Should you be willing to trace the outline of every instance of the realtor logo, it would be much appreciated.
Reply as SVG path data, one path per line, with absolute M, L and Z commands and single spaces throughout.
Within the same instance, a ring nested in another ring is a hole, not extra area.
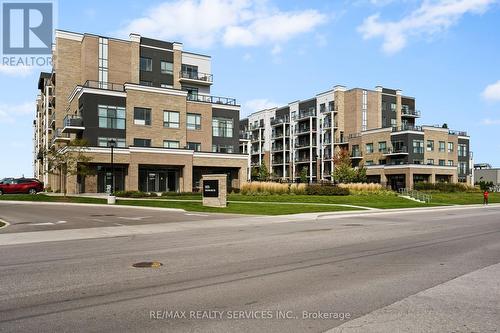
M 9 55 L 34 54 L 51 54 L 53 23 L 53 2 L 46 2 L 32 2 L 28 3 L 22 2 L 6 2 L 2 3 L 3 55 Z

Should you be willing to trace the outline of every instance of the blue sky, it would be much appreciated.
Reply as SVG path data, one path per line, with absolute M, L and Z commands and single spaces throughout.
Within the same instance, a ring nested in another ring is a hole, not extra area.
M 402 89 L 404 94 L 417 97 L 417 108 L 423 113 L 419 124 L 448 124 L 450 128 L 468 131 L 475 160 L 500 166 L 500 46 L 499 33 L 500 5 L 498 0 L 426 0 L 280 1 L 253 0 L 129 1 L 82 1 L 58 0 L 58 29 L 127 38 L 131 30 L 149 37 L 183 42 L 185 50 L 209 54 L 213 60 L 214 85 L 211 92 L 215 95 L 235 97 L 242 106 L 243 115 L 263 108 L 313 96 L 338 84 L 354 87 L 373 88 L 377 85 Z M 32 175 L 32 126 L 39 68 L 8 68 L 0 66 L 0 177 Z

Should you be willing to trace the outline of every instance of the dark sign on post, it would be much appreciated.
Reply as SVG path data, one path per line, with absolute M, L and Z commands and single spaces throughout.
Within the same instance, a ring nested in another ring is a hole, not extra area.
M 219 195 L 219 181 L 217 180 L 204 180 L 203 183 L 203 196 L 206 197 L 218 197 Z

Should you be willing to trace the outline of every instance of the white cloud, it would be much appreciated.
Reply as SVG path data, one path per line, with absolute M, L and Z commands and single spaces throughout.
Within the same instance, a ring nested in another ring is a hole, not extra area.
M 4 74 L 9 76 L 20 77 L 26 77 L 32 74 L 33 72 L 33 66 L 12 66 L 1 64 L 0 65 L 0 74 Z
M 264 44 L 275 44 L 287 41 L 301 34 L 309 32 L 326 21 L 326 15 L 315 10 L 293 11 L 282 11 L 269 5 L 266 0 L 179 0 L 170 2 L 165 2 L 153 7 L 142 17 L 133 20 L 117 33 L 121 35 L 127 35 L 132 32 L 155 38 L 183 41 L 194 47 L 207 48 L 219 43 L 229 46 L 254 46 Z
M 272 48 L 271 53 L 273 55 L 279 55 L 282 51 L 282 47 L 280 45 L 276 45 Z
M 481 122 L 482 125 L 488 125 L 486 126 L 495 125 L 500 125 L 500 119 L 493 119 L 485 118 L 487 119 L 483 119 Z
M 36 106 L 34 102 L 27 102 L 15 105 L 9 104 L 0 104 L 0 123 L 14 123 L 18 117 L 23 117 L 23 121 L 27 120 L 24 117 L 28 115 L 33 116 L 36 110 Z
M 254 112 L 272 108 L 279 106 L 280 104 L 271 100 L 263 98 L 264 99 L 255 99 L 246 101 L 242 106 L 242 116 L 246 116 Z
M 494 101 L 500 101 L 500 80 L 495 83 L 491 84 L 486 87 L 482 93 L 482 97 L 487 100 Z
M 358 31 L 362 34 L 364 39 L 369 39 L 379 37 L 384 38 L 383 47 L 384 52 L 390 54 L 395 53 L 403 49 L 406 45 L 409 37 L 428 36 L 444 31 L 459 21 L 462 16 L 468 13 L 475 14 L 483 14 L 496 0 L 424 0 L 420 7 L 398 21 L 382 21 L 379 14 L 372 15 L 365 19 L 361 26 L 358 27 Z

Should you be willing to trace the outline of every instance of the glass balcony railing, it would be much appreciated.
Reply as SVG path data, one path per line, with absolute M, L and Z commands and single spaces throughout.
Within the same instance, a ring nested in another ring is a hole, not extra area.
M 179 73 L 181 79 L 187 79 L 192 80 L 203 81 L 208 83 L 212 83 L 213 81 L 213 74 L 203 73 L 195 71 L 180 71 L 180 75 Z
M 116 91 L 121 91 L 121 92 L 125 91 L 124 86 L 123 84 L 112 83 L 108 82 L 104 82 L 91 80 L 87 80 L 83 85 L 85 87 L 101 89 Z
M 237 105 L 236 103 L 236 99 L 232 98 L 214 96 L 210 95 L 199 94 L 193 93 L 191 93 L 187 95 L 187 100 L 189 101 L 202 102 L 214 104 L 233 105 Z
M 402 111 L 402 115 L 404 116 L 419 117 L 421 116 L 421 112 L 418 110 L 413 110 L 405 108 L 403 108 Z

